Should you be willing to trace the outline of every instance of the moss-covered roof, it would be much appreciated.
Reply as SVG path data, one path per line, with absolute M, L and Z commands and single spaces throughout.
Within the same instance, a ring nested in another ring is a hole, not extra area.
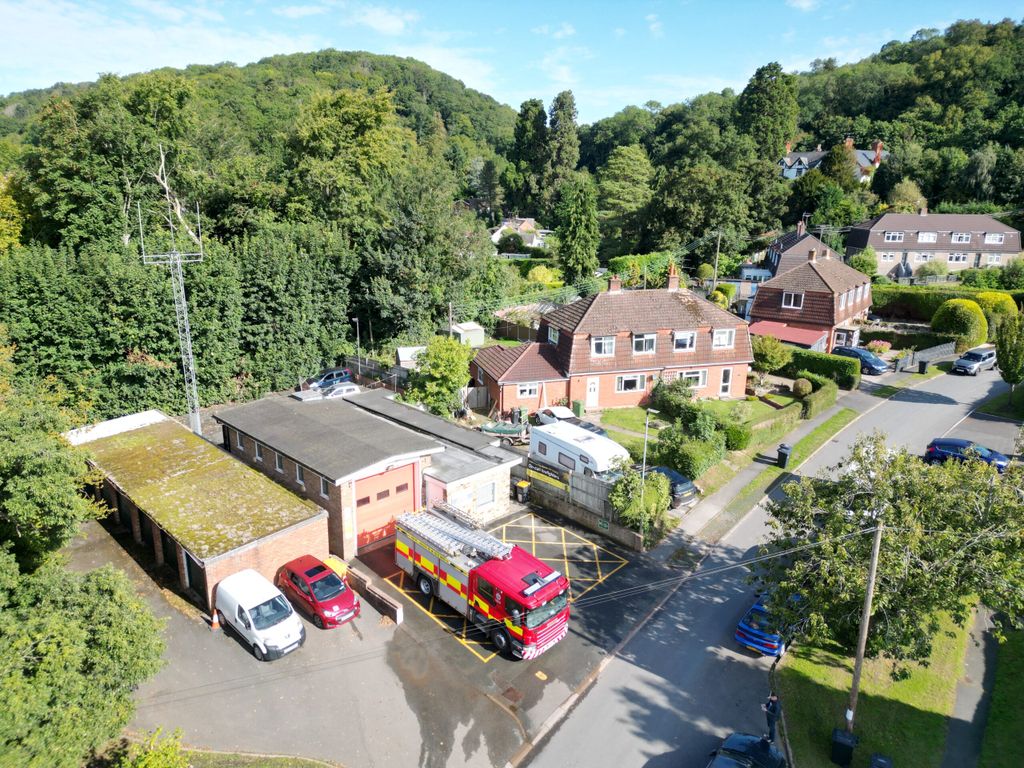
M 318 509 L 170 419 L 89 441 L 84 447 L 91 452 L 96 465 L 142 510 L 195 557 L 203 560 L 223 554 L 320 514 Z

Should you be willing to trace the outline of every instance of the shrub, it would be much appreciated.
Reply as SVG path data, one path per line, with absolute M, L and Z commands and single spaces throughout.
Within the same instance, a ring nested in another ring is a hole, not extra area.
M 706 441 L 696 440 L 688 436 L 681 424 L 677 422 L 675 425 L 663 429 L 655 446 L 655 452 L 658 462 L 675 470 L 692 479 L 697 479 L 709 469 L 721 461 L 725 455 L 725 436 L 716 432 L 711 439 Z
M 787 366 L 792 360 L 794 348 L 784 344 L 776 337 L 755 335 L 752 339 L 752 346 L 754 358 L 753 366 L 755 370 L 770 374 Z
M 895 285 L 875 285 L 872 289 L 872 311 L 882 317 L 898 319 L 909 319 L 930 322 L 939 307 L 947 300 L 958 298 L 973 299 L 980 289 L 948 284 L 929 286 L 911 286 Z M 1018 305 L 1024 302 L 1024 290 L 1007 289 L 1011 296 Z
M 915 277 L 926 277 L 947 275 L 949 271 L 947 264 L 940 261 L 930 261 L 921 266 L 914 274 Z
M 557 288 L 563 285 L 561 273 L 557 270 L 544 265 L 537 265 L 530 269 L 526 278 L 528 282 L 540 284 L 546 287 Z
M 693 396 L 691 387 L 686 379 L 677 378 L 669 382 L 659 379 L 652 391 L 651 398 L 652 407 L 659 411 L 668 421 L 681 418 L 687 407 L 691 404 Z
M 961 283 L 965 286 L 981 288 L 999 288 L 1001 284 L 1001 278 L 1002 270 L 997 267 L 989 267 L 985 268 L 971 268 L 963 270 L 960 274 Z
M 523 253 L 524 243 L 523 238 L 517 233 L 512 232 L 510 233 L 502 234 L 497 244 L 497 249 L 499 253 Z
M 699 265 L 696 273 L 698 278 L 702 280 L 713 279 L 715 272 L 713 265 L 707 263 L 703 263 Z
M 805 370 L 798 373 L 801 378 L 807 379 L 814 390 L 802 400 L 802 418 L 807 419 L 812 418 L 825 411 L 835 403 L 838 395 L 838 386 L 829 378 Z
M 737 286 L 732 283 L 719 283 L 716 288 L 717 291 L 724 293 L 730 303 L 732 302 L 735 297 L 737 290 Z
M 1001 269 L 1000 280 L 1000 287 L 1009 290 L 1015 290 L 1019 291 L 1024 288 L 1024 258 L 1018 257 L 1009 262 L 1006 266 Z M 1017 298 L 1019 303 L 1020 297 Z
M 743 450 L 749 446 L 752 438 L 752 430 L 749 425 L 740 423 L 729 423 L 724 430 L 726 449 L 732 451 Z
M 861 339 L 870 349 L 870 342 L 882 340 L 890 344 L 890 348 L 898 350 L 915 349 L 924 349 L 955 341 L 953 336 L 946 334 L 937 334 L 928 332 L 910 333 L 903 333 L 886 330 L 861 330 Z
M 981 308 L 975 301 L 968 299 L 950 299 L 942 304 L 934 315 L 931 325 L 933 330 L 948 333 L 956 337 L 956 346 L 958 353 L 986 341 L 988 334 L 988 324 Z
M 659 528 L 664 522 L 664 518 L 671 501 L 670 487 L 667 478 L 659 473 L 648 473 L 645 479 L 642 479 L 640 473 L 627 463 L 622 469 L 623 476 L 613 486 L 609 495 L 609 502 L 619 518 L 619 522 L 636 531 L 650 532 Z
M 884 275 L 874 275 L 872 278 L 872 283 L 876 285 L 888 285 L 892 284 L 892 280 L 888 276 Z
M 1018 315 L 1018 309 L 1012 298 L 1008 293 L 995 291 L 983 291 L 975 295 L 975 300 L 981 308 L 988 324 L 988 341 L 994 341 L 998 327 L 1006 319 Z
M 711 302 L 720 307 L 725 308 L 729 307 L 729 300 L 725 293 L 718 289 L 717 289 L 711 293 L 708 298 Z
M 888 341 L 880 339 L 875 339 L 867 342 L 866 348 L 878 356 L 888 352 L 892 347 L 892 343 Z
M 798 378 L 793 383 L 792 388 L 792 392 L 795 397 L 802 399 L 813 392 L 813 387 L 810 381 L 805 378 Z
M 858 386 L 860 379 L 860 364 L 856 359 L 843 357 L 793 347 L 793 360 L 785 370 L 794 378 L 804 377 L 800 371 L 808 371 L 825 376 L 831 379 L 844 389 L 853 389 Z
M 877 258 L 873 248 L 869 246 L 862 251 L 850 257 L 849 266 L 870 277 L 875 275 L 877 271 Z

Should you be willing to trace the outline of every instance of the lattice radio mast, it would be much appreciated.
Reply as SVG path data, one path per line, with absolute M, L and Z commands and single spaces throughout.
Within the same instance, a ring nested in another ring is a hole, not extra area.
M 143 261 L 147 264 L 166 265 L 170 271 L 185 387 L 190 429 L 197 435 L 202 436 L 195 368 L 182 265 L 186 263 L 202 262 L 204 256 L 201 233 L 201 225 L 198 202 L 196 206 L 196 232 L 192 231 L 185 223 L 180 203 L 172 194 L 167 175 L 164 149 L 160 146 L 160 168 L 155 178 L 164 189 L 167 206 L 166 222 L 170 232 L 170 252 L 153 254 L 146 252 L 143 233 L 141 205 L 138 205 L 140 240 Z M 187 234 L 198 246 L 198 252 L 182 252 L 178 250 L 176 219 L 180 220 Z

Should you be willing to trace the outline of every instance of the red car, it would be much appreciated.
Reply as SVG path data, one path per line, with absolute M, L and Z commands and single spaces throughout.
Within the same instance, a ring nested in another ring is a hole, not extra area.
M 286 564 L 281 570 L 278 577 L 278 586 L 295 605 L 310 615 L 315 626 L 321 629 L 337 627 L 359 616 L 361 608 L 359 599 L 343 578 L 313 555 L 305 555 Z

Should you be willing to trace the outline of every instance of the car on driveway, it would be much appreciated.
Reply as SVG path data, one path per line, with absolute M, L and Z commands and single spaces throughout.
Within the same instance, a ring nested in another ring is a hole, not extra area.
M 672 509 L 692 504 L 697 501 L 698 491 L 693 481 L 680 473 L 670 468 L 662 466 L 647 467 L 647 472 L 655 472 L 663 475 L 668 479 L 671 498 Z
M 1004 472 L 1009 463 L 1009 458 L 1005 455 L 969 440 L 957 438 L 937 438 L 930 442 L 925 450 L 924 460 L 929 463 L 939 463 L 951 459 L 963 461 L 975 456 L 985 462 L 994 465 L 999 473 Z
M 307 380 L 305 384 L 307 389 L 316 390 L 325 390 L 339 383 L 348 382 L 352 380 L 352 374 L 350 369 L 342 367 L 325 370 Z
M 278 585 L 282 592 L 289 597 L 292 603 L 308 614 L 316 627 L 320 629 L 337 627 L 359 616 L 361 608 L 359 599 L 341 576 L 313 555 L 305 555 L 289 562 L 279 572 Z
M 720 747 L 711 753 L 712 758 L 706 768 L 788 768 L 788 764 L 784 756 L 770 743 L 758 736 L 741 733 L 733 733 L 726 738 Z
M 954 362 L 952 372 L 968 375 L 976 375 L 981 371 L 995 369 L 997 362 L 997 358 L 995 350 L 991 348 L 976 348 L 967 352 L 961 357 Z
M 597 425 L 591 423 L 579 418 L 569 408 L 562 406 L 554 406 L 542 409 L 537 412 L 537 419 L 540 424 L 551 424 L 561 422 L 572 424 L 586 430 L 602 436 L 607 436 L 607 431 Z
M 763 601 L 763 595 L 757 598 L 754 603 L 739 622 L 735 630 L 734 639 L 741 645 L 760 654 L 769 656 L 780 657 L 785 653 L 786 645 L 779 631 L 775 626 L 771 616 Z
M 862 374 L 879 375 L 884 373 L 890 370 L 889 364 L 873 353 L 871 351 L 861 347 L 855 347 L 843 346 L 841 347 L 836 347 L 832 350 L 832 354 L 856 359 L 860 362 Z

